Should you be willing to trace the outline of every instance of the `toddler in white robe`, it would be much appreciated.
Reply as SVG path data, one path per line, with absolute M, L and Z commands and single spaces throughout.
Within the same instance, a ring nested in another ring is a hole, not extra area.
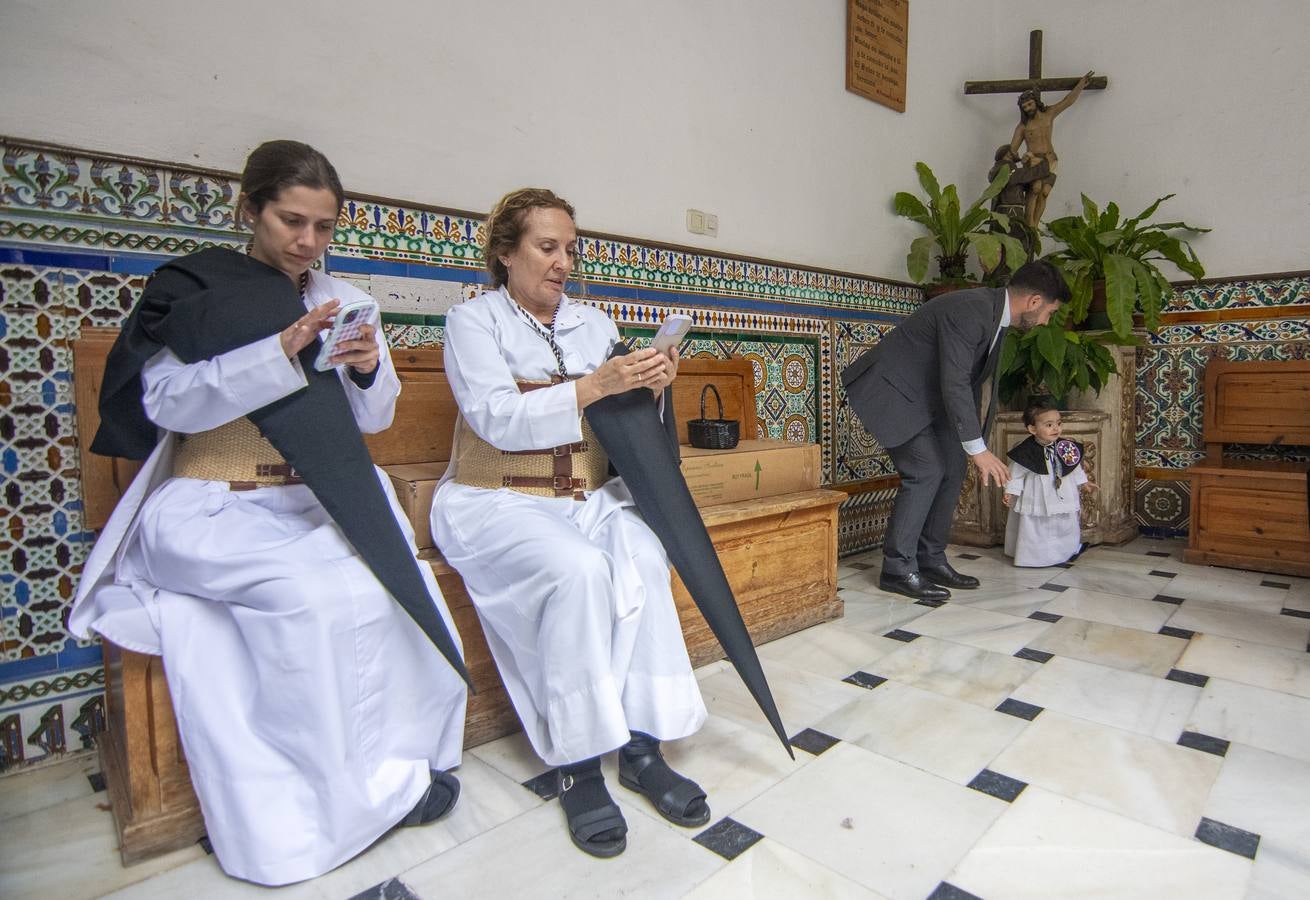
M 1024 412 L 1023 421 L 1031 436 L 1010 451 L 1010 478 L 1002 501 L 1009 511 L 1003 552 L 1014 559 L 1015 566 L 1040 567 L 1058 565 L 1077 555 L 1081 548 L 1080 489 L 1084 484 L 1094 488 L 1082 467 L 1082 447 L 1078 442 L 1062 437 L 1062 424 L 1059 410 L 1043 404 L 1031 404 Z

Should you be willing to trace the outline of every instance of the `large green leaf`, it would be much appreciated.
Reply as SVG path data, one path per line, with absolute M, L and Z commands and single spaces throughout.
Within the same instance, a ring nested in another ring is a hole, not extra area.
M 1036 342 L 1042 357 L 1052 368 L 1059 369 L 1063 363 L 1066 350 L 1068 345 L 1064 335 L 1064 329 L 1047 324 L 1034 329 L 1037 333 Z
M 1132 318 L 1137 296 L 1137 283 L 1133 268 L 1135 261 L 1119 254 L 1107 254 L 1104 260 L 1104 266 L 1107 315 L 1115 332 L 1122 335 L 1127 334 L 1132 331 Z
M 1095 229 L 1099 220 L 1099 212 L 1098 208 L 1094 202 L 1083 193 L 1082 196 L 1083 215 L 1085 223 Z
M 967 233 L 966 237 L 977 253 L 982 267 L 985 274 L 989 273 L 1001 263 L 1001 243 L 997 236 L 992 234 Z
M 926 278 L 930 255 L 932 250 L 937 244 L 936 238 L 931 235 L 926 235 L 913 240 L 907 258 L 907 271 L 912 281 L 916 283 L 922 283 Z
M 894 210 L 896 215 L 909 218 L 918 223 L 927 226 L 931 220 L 928 210 L 919 198 L 907 192 L 898 192 L 894 197 Z
M 920 183 L 932 204 L 936 204 L 940 200 L 941 192 L 937 179 L 930 168 L 924 162 L 916 162 L 916 168 Z

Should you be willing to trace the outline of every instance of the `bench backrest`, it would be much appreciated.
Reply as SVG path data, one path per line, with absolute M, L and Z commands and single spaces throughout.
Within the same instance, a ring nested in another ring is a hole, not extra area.
M 445 375 L 442 353 L 439 348 L 393 348 L 391 353 L 402 387 L 392 427 L 381 433 L 365 437 L 374 462 L 380 466 L 444 461 L 448 459 L 458 410 Z M 88 327 L 73 344 L 75 405 L 84 505 L 84 525 L 89 531 L 102 528 L 140 463 L 91 454 L 89 446 L 99 424 L 98 398 L 107 355 L 118 333 L 118 328 Z M 674 405 L 681 440 L 686 441 L 686 420 L 700 416 L 700 395 L 705 384 L 713 383 L 723 399 L 724 417 L 740 421 L 743 440 L 756 437 L 755 381 L 751 362 L 740 357 L 727 360 L 693 358 L 682 361 L 674 388 Z M 711 393 L 706 414 L 717 418 L 717 407 Z
M 1267 444 L 1293 446 L 1310 446 L 1310 360 L 1272 361 L 1232 361 L 1213 359 L 1206 365 L 1204 390 L 1203 435 L 1208 460 L 1219 461 L 1224 443 Z

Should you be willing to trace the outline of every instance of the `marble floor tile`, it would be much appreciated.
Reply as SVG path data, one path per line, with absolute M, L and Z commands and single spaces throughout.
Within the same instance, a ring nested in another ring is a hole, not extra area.
M 879 661 L 875 674 L 930 691 L 992 709 L 1041 668 L 1041 664 L 930 637 L 920 637 Z
M 755 900 L 794 900 L 798 898 L 819 897 L 835 900 L 885 900 L 883 896 L 794 851 L 775 841 L 765 838 L 703 882 L 686 896 L 690 900 L 722 900 L 726 898 L 751 898 Z
M 974 609 L 984 609 L 1021 618 L 1026 618 L 1052 601 L 1058 594 L 1038 587 L 1029 587 L 1017 585 L 994 586 L 985 582 L 979 589 L 966 592 L 960 591 L 952 598 L 952 604 Z
M 1119 669 L 1162 677 L 1175 667 L 1187 669 L 1185 665 L 1178 664 L 1180 656 L 1188 647 L 1188 641 L 1147 631 L 1067 617 L 1051 625 L 1049 629 L 1028 645 L 1035 649 Z
M 1201 691 L 1201 696 L 1189 718 L 1187 730 L 1246 744 L 1297 759 L 1310 760 L 1310 699 L 1212 677 Z
M 1115 595 L 1128 598 L 1149 599 L 1160 593 L 1167 593 L 1168 584 L 1172 579 L 1151 576 L 1110 566 L 1104 567 L 1080 563 L 1051 578 L 1050 583 L 1097 593 Z M 1109 624 L 1125 624 L 1120 622 L 1113 622 Z
M 457 774 L 461 782 L 461 797 L 450 815 L 426 826 L 391 830 L 359 856 L 319 878 L 277 889 L 278 896 L 296 900 L 311 900 L 350 897 L 447 851 L 522 814 L 545 804 L 527 789 L 467 752 Z M 124 892 L 123 897 L 173 898 L 188 895 L 207 898 L 267 896 L 270 890 L 225 876 L 212 855 L 152 879 L 146 884 Z
M 954 603 L 950 603 L 915 619 L 911 629 L 917 633 L 1001 653 L 1012 654 L 1036 639 L 1050 627 L 1050 623 L 1028 619 Z
M 781 717 L 789 736 L 809 727 L 832 711 L 862 696 L 865 689 L 831 678 L 824 678 L 784 664 L 761 660 Z M 728 670 L 700 681 L 703 699 L 711 714 L 720 716 L 766 735 L 773 735 L 772 729 L 735 670 Z
M 1231 745 L 1205 808 L 1206 817 L 1261 835 L 1249 897 L 1310 897 L 1310 824 L 1310 762 L 1290 758 L 1238 743 Z
M 979 578 L 983 587 L 1007 586 L 1032 587 L 1041 585 L 1066 570 L 1058 567 L 1038 568 L 1016 567 L 1010 559 L 999 556 L 983 556 L 975 560 L 970 560 L 954 558 L 950 559 L 952 566 L 962 573 Z
M 1135 597 L 1124 596 L 1091 589 L 1074 587 L 1060 593 L 1041 611 L 1111 625 L 1141 630 L 1155 633 L 1176 611 L 1176 606 Z
M 1180 575 L 1170 581 L 1163 593 L 1189 600 L 1205 601 L 1219 605 L 1277 615 L 1287 602 L 1288 590 L 1265 587 L 1255 584 L 1226 581 L 1190 575 Z
M 485 743 L 466 751 L 465 755 L 477 758 L 520 785 L 552 767 L 546 765 L 534 751 L 525 733 L 518 731 L 504 737 Z
M 1303 697 L 1310 697 L 1310 655 L 1303 650 L 1286 649 L 1217 635 L 1199 634 L 1192 638 L 1177 664 L 1178 669 Z
M 980 897 L 1045 899 L 1095 897 L 1152 900 L 1163 898 L 1206 898 L 1210 900 L 1241 899 L 1252 870 L 1249 860 L 1189 838 L 1182 837 L 1058 795 L 1031 785 L 969 852 L 947 879 L 951 884 Z
M 685 739 L 661 744 L 663 754 L 672 768 L 692 779 L 705 790 L 714 821 L 734 815 L 736 810 L 812 761 L 816 757 L 798 750 L 793 761 L 771 730 L 767 734 L 712 714 L 699 732 Z M 617 754 L 607 754 L 603 761 L 603 769 L 612 793 L 624 793 L 630 807 L 680 834 L 686 830 L 663 819 L 650 803 L 618 784 Z
M 127 867 L 122 865 L 117 849 L 117 841 L 110 811 L 102 795 L 88 794 L 6 819 L 0 827 L 0 897 L 10 900 L 58 897 L 62 900 L 99 897 L 114 890 L 147 879 L 206 855 L 198 844 Z
M 1180 736 L 1201 693 L 1200 688 L 1163 679 L 1058 656 L 1048 662 L 1012 693 L 1014 699 L 1084 719 L 1173 742 Z
M 867 696 L 845 706 L 821 720 L 816 726 L 818 730 L 876 753 L 965 786 L 1029 725 L 1024 720 L 963 701 L 893 681 L 889 681 L 869 692 Z
M 1185 837 L 1195 834 L 1209 790 L 1217 777 L 1223 760 L 1210 754 L 1194 751 L 1174 744 L 1047 710 L 1030 724 L 989 766 L 992 770 L 1067 797 Z
M 98 758 L 94 752 L 71 754 L 66 759 L 27 770 L 18 770 L 0 777 L 0 822 L 78 797 L 89 795 L 95 791 L 88 777 L 99 773 L 100 769 Z
M 880 634 L 853 629 L 842 618 L 815 626 L 760 646 L 757 653 L 761 659 L 786 664 L 819 676 L 840 679 L 867 667 L 899 647 L 897 643 L 882 638 Z
M 627 791 L 614 794 L 628 824 L 627 849 L 620 857 L 597 860 L 574 847 L 567 833 L 565 819 L 558 804 L 550 803 L 526 813 L 412 869 L 399 873 L 400 879 L 417 895 L 424 898 L 469 897 L 575 898 L 629 896 L 648 898 L 678 898 L 725 866 L 725 859 L 691 841 L 692 831 L 667 829 L 633 809 Z
M 1187 600 L 1173 613 L 1166 625 L 1197 632 L 1234 638 L 1272 646 L 1305 651 L 1310 637 L 1310 619 L 1271 614 L 1198 600 Z
M 844 602 L 844 616 L 834 622 L 842 627 L 880 635 L 900 627 L 927 613 L 930 609 L 905 598 L 878 592 L 872 593 L 862 590 L 848 588 L 839 590 L 839 595 Z
M 890 897 L 927 897 L 962 856 L 1007 807 L 1004 802 L 846 743 L 840 743 L 790 778 L 741 809 L 734 818 L 768 837 L 864 886 Z

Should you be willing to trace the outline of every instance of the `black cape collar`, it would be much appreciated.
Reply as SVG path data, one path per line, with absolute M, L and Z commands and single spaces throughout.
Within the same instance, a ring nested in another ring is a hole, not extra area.
M 1033 472 L 1040 474 L 1049 474 L 1044 447 L 1031 435 L 1008 452 L 1008 457 Z M 1060 463 L 1061 477 L 1066 476 L 1081 464 L 1084 451 L 1082 443 L 1062 437 L 1057 445 L 1066 442 L 1077 449 L 1076 458 L 1070 461 L 1072 454 L 1057 454 L 1057 459 Z
M 151 279 L 108 356 L 100 400 L 101 424 L 91 448 L 95 453 L 139 459 L 149 455 L 157 441 L 157 429 L 143 411 L 141 373 L 144 364 L 165 346 L 186 363 L 202 361 L 280 332 L 303 315 L 306 310 L 295 285 L 285 274 L 245 255 L 215 247 L 171 261 L 160 268 Z M 312 365 L 321 343 L 317 339 L 298 354 L 309 385 L 248 415 L 308 486 L 380 582 L 419 625 L 458 673 L 469 680 L 459 651 L 434 603 L 415 557 L 394 516 L 335 370 L 317 372 Z

